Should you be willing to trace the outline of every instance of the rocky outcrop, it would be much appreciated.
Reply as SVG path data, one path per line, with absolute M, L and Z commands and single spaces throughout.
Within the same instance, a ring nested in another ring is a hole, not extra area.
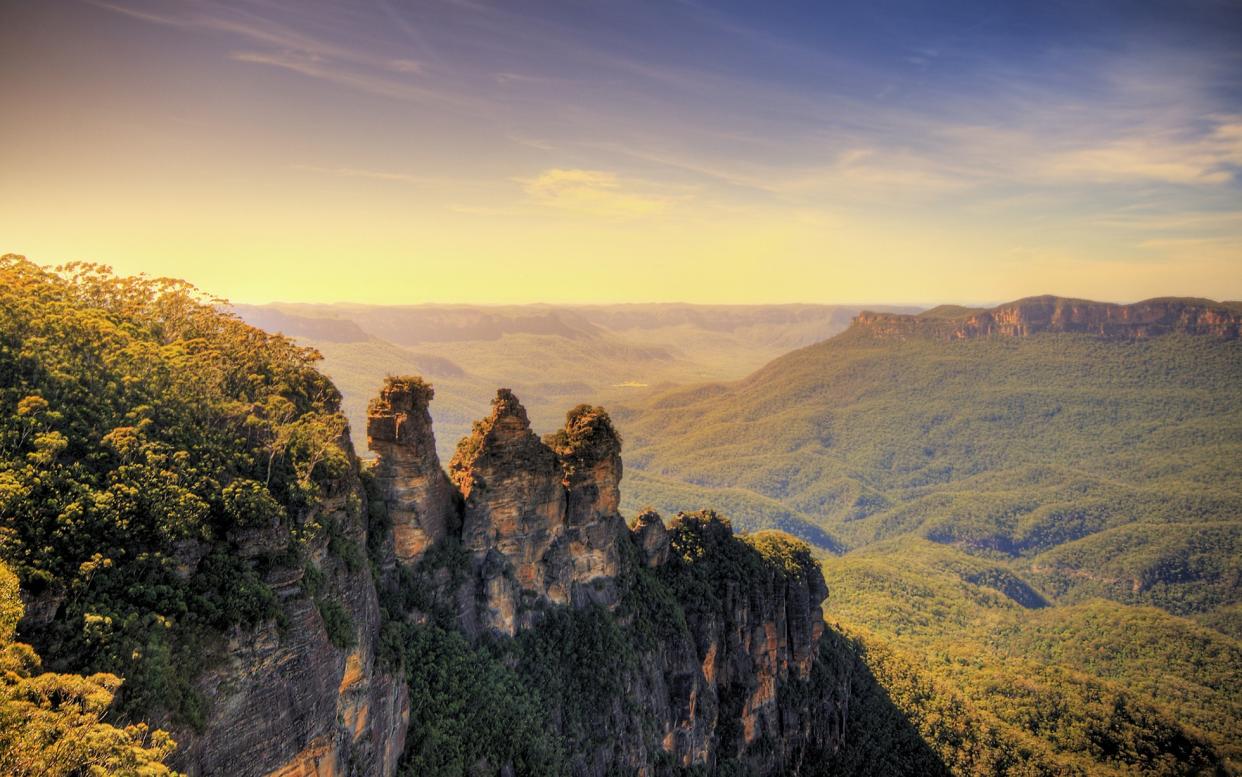
M 451 479 L 461 494 L 460 542 L 471 558 L 476 609 L 473 613 L 462 613 L 459 622 L 469 634 L 485 631 L 509 636 L 534 624 L 548 606 L 599 604 L 612 607 L 618 599 L 616 580 L 626 528 L 619 514 L 620 440 L 603 410 L 583 405 L 571 411 L 563 429 L 542 442 L 531 429 L 525 409 L 509 389 L 499 389 L 488 417 L 476 423 L 472 434 L 461 441 L 450 465 Z M 381 466 L 400 472 L 386 461 L 379 450 Z M 435 445 L 428 432 L 427 446 Z
M 395 396 L 405 417 L 425 418 L 430 391 L 409 392 L 410 379 L 390 379 L 369 420 L 377 486 L 396 527 L 406 515 L 416 521 L 425 512 L 406 508 L 412 504 L 458 511 L 435 524 L 446 547 L 460 547 L 456 570 L 426 569 L 442 561 L 431 545 L 398 558 L 426 593 L 419 606 L 451 612 L 451 621 L 471 639 L 509 637 L 537 627 L 552 608 L 602 607 L 634 633 L 656 631 L 660 636 L 641 643 L 641 655 L 621 680 L 626 695 L 592 714 L 597 740 L 573 743 L 575 774 L 602 775 L 616 771 L 655 774 L 654 763 L 714 770 L 732 762 L 759 774 L 795 773 L 803 757 L 830 755 L 839 743 L 848 693 L 822 684 L 810 692 L 824 625 L 820 606 L 828 591 L 807 546 L 779 532 L 735 539 L 728 521 L 712 513 L 679 515 L 669 528 L 655 512 L 644 512 L 628 530 L 620 514 L 621 441 L 605 411 L 584 404 L 569 411 L 563 428 L 541 440 L 532 430 L 525 409 L 510 390 L 500 389 L 487 416 L 459 444 L 448 471 L 458 499 L 419 493 L 420 489 L 440 487 L 427 458 L 408 453 L 436 449 L 429 423 L 400 425 L 409 434 L 398 448 L 392 445 Z M 430 616 L 413 608 L 403 615 L 418 622 Z M 648 599 L 664 600 L 667 610 L 656 613 Z M 390 484 L 415 484 L 404 491 Z
M 1126 305 L 1043 296 L 1023 299 L 981 311 L 962 310 L 961 315 L 937 315 L 931 310 L 929 314 L 909 315 L 863 311 L 853 321 L 854 330 L 889 338 L 922 336 L 946 339 L 962 339 L 986 336 L 1022 337 L 1044 332 L 1081 333 L 1113 338 L 1140 339 L 1175 333 L 1236 339 L 1242 327 L 1242 307 L 1237 303 L 1221 303 L 1199 299 L 1161 298 Z
M 450 465 L 451 477 L 463 496 L 462 545 L 470 554 L 480 591 L 477 623 L 481 629 L 512 636 L 517 629 L 534 621 L 537 608 L 547 603 L 566 604 L 569 600 L 566 568 L 571 562 L 564 554 L 555 552 L 561 546 L 567 502 L 558 458 L 532 431 L 525 411 L 511 391 L 499 390 L 489 417 L 476 423 L 472 435 L 462 440 Z
M 578 613 L 619 627 L 627 659 L 616 663 L 608 686 L 619 689 L 602 704 L 578 711 L 577 733 L 564 730 L 571 773 L 588 777 L 627 772 L 655 777 L 683 768 L 711 773 L 738 768 L 757 775 L 797 774 L 806 762 L 823 763 L 840 745 L 850 700 L 850 673 L 822 662 L 824 580 L 806 545 L 776 531 L 737 538 L 726 520 L 710 512 L 677 516 L 668 527 L 655 512 L 644 512 L 629 529 L 620 515 L 621 440 L 603 409 L 585 405 L 570 410 L 563 428 L 542 440 L 532 431 L 525 410 L 511 391 L 500 389 L 489 413 L 460 444 L 447 474 L 439 467 L 428 410 L 432 389 L 416 378 L 390 378 L 371 407 L 367 431 L 377 458 L 364 478 L 355 466 L 294 521 L 301 527 L 326 527 L 305 546 L 302 565 L 274 565 L 264 579 L 282 601 L 285 622 L 230 634 L 223 661 L 204 670 L 195 683 L 213 703 L 202 731 L 182 730 L 177 766 L 191 773 L 283 776 L 394 775 L 405 743 L 412 698 L 395 668 L 380 660 L 381 618 L 448 624 L 476 643 L 511 638 L 555 621 L 549 613 Z M 290 527 L 260 526 L 230 539 L 244 557 L 270 558 Z M 374 566 L 349 552 L 368 547 Z M 564 710 L 551 710 L 552 726 L 563 725 Z M 343 633 L 339 615 L 327 617 L 329 607 L 346 614 Z M 514 765 L 493 764 L 502 773 L 514 773 Z

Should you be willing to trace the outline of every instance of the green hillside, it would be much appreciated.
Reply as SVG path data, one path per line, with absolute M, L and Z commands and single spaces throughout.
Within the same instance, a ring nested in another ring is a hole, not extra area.
M 1031 590 L 1019 577 L 993 563 L 920 538 L 906 536 L 823 561 L 830 590 L 829 616 L 904 657 L 903 672 L 886 678 L 884 664 L 870 664 L 899 706 L 915 717 L 927 714 L 926 707 L 946 703 L 892 685 L 913 674 L 951 689 L 972 716 L 1037 751 L 1044 750 L 1069 773 L 1127 774 L 1136 769 L 1158 774 L 1201 773 L 1213 749 L 1227 757 L 1235 773 L 1242 759 L 1236 734 L 1242 727 L 1242 645 L 1237 640 L 1163 611 L 1096 600 L 1080 605 L 1058 606 L 1030 596 Z M 1182 752 L 1187 759 L 1198 750 L 1206 761 L 1190 770 L 1185 763 L 1156 763 L 1143 753 Z
M 1214 749 L 1227 757 L 1231 774 L 1242 768 L 1242 651 L 1242 467 L 1242 341 L 1178 334 L 1131 340 L 1065 333 L 959 339 L 888 335 L 859 327 L 780 358 L 741 381 L 672 389 L 614 413 L 629 446 L 626 508 L 694 503 L 738 509 L 755 529 L 772 515 L 823 550 L 831 595 L 826 610 L 889 661 L 871 665 L 908 716 L 935 719 L 945 692 L 915 692 L 916 687 L 951 688 L 975 726 L 970 741 L 1001 733 L 1073 774 L 1198 773 L 1211 767 L 1151 761 L 1143 753 Z M 954 319 L 977 312 L 945 305 L 919 318 Z M 984 746 L 993 757 L 1007 747 Z
M 1242 471 L 1236 465 L 1242 450 L 1242 342 L 1176 335 L 1123 343 L 1079 334 L 941 341 L 929 339 L 891 340 L 851 331 L 823 343 L 790 353 L 738 383 L 672 390 L 616 413 L 631 451 L 626 463 L 640 471 L 692 485 L 709 504 L 716 489 L 743 489 L 782 502 L 851 547 L 910 532 L 977 551 L 1024 557 L 1121 525 L 1235 521 L 1242 513 Z M 661 504 L 659 490 L 629 489 L 628 502 Z

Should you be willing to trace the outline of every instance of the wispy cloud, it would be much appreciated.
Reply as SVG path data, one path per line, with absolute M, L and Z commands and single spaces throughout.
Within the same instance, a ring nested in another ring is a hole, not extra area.
M 390 56 L 379 40 L 348 45 L 331 42 L 321 37 L 305 33 L 267 17 L 226 4 L 196 3 L 178 7 L 177 12 L 152 12 L 142 8 L 99 0 L 86 0 L 97 7 L 154 24 L 217 34 L 258 48 L 229 51 L 228 57 L 234 61 L 277 68 L 371 95 L 409 102 L 433 102 L 456 107 L 478 115 L 490 114 L 487 101 L 471 97 L 458 90 L 434 87 L 428 79 L 425 64 L 405 56 Z
M 424 70 L 422 63 L 414 60 L 403 58 L 396 58 L 387 61 L 386 66 L 394 72 L 412 74 L 421 74 Z
M 632 183 L 623 183 L 615 173 L 597 170 L 552 168 L 544 171 L 535 178 L 519 180 L 526 194 L 535 202 L 545 206 L 603 217 L 624 219 L 652 215 L 664 211 L 676 200 L 672 197 L 652 192 L 649 184 L 637 186 Z
M 292 169 L 303 171 L 343 177 L 362 178 L 385 181 L 422 184 L 434 183 L 435 180 L 404 173 L 344 167 L 326 167 L 311 165 L 291 165 Z
M 103 0 L 85 0 L 91 5 L 148 22 L 173 27 L 208 30 L 227 34 L 274 47 L 283 51 L 308 56 L 328 57 L 352 61 L 369 59 L 348 47 L 335 45 L 324 40 L 297 32 L 289 27 L 266 18 L 225 5 L 193 3 L 176 6 L 176 12 L 154 12 L 128 4 L 114 3 Z
M 1104 215 L 1094 219 L 1092 223 L 1104 227 L 1134 230 L 1168 232 L 1191 231 L 1206 233 L 1221 231 L 1229 231 L 1242 232 L 1242 205 L 1237 210 L 1221 212 L 1188 211 L 1182 212 L 1119 212 Z
M 296 164 L 289 167 L 294 170 L 338 177 L 365 179 L 386 182 L 408 184 L 422 186 L 451 188 L 455 189 L 492 186 L 496 181 L 484 181 L 461 177 L 432 176 L 420 175 L 400 171 L 371 169 L 343 166 L 333 167 L 329 166 L 302 164 Z
M 1043 171 L 1050 176 L 1092 182 L 1154 181 L 1176 184 L 1224 184 L 1234 180 L 1236 167 L 1242 163 L 1242 123 L 1232 122 L 1218 125 L 1207 136 L 1191 140 L 1169 137 L 1167 133 L 1126 138 L 1052 155 Z

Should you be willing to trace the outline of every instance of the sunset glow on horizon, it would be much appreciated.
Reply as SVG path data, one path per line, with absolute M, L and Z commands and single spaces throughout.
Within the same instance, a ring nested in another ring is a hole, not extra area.
M 0 1 L 0 95 L 7 112 L 0 151 L 0 248 L 41 262 L 99 261 L 121 272 L 175 276 L 237 302 L 474 303 L 676 301 L 708 303 L 986 303 L 1043 293 L 1121 301 L 1171 295 L 1242 299 L 1242 7 L 1227 2 L 1044 4 L 870 2 L 807 4 L 372 2 L 358 4 L 115 0 L 16 3 Z

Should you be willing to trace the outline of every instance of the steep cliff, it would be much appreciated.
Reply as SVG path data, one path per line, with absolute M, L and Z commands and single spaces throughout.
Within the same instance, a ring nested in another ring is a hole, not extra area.
M 820 606 L 828 591 L 806 545 L 777 531 L 736 538 L 727 520 L 711 512 L 678 515 L 667 528 L 658 515 L 644 512 L 629 530 L 618 511 L 621 474 L 620 439 L 603 409 L 581 405 L 568 413 L 565 427 L 541 441 L 533 432 L 521 403 L 509 390 L 500 389 L 490 412 L 459 445 L 449 469 L 458 497 L 447 498 L 425 452 L 435 450 L 432 429 L 425 419 L 432 393 L 410 377 L 389 379 L 370 416 L 374 508 L 384 505 L 395 534 L 404 521 L 434 540 L 419 544 L 419 554 L 397 554 L 399 573 L 387 590 L 390 614 L 407 629 L 440 628 L 460 633 L 508 667 L 541 703 L 563 747 L 561 769 L 571 774 L 670 773 L 689 768 L 741 768 L 756 774 L 796 773 L 806 759 L 823 764 L 840 745 L 848 704 L 849 669 L 827 670 L 818 659 L 824 627 Z M 483 771 L 503 770 L 519 757 L 489 751 L 475 756 Z M 422 712 L 410 733 L 414 751 L 437 746 L 414 728 L 436 724 Z M 410 752 L 422 764 L 436 762 L 428 753 Z M 423 654 L 406 653 L 406 663 L 424 660 Z
M 181 744 L 172 765 L 193 775 L 278 775 L 282 777 L 328 777 L 336 775 L 392 774 L 402 751 L 408 713 L 407 688 L 396 673 L 381 667 L 377 662 L 380 619 L 376 588 L 360 550 L 367 542 L 363 511 L 365 496 L 355 463 L 306 510 L 287 525 L 279 522 L 229 537 L 237 552 L 251 562 L 268 567 L 263 579 L 279 600 L 280 617 L 251 628 L 235 628 L 214 653 L 218 657 L 193 682 L 210 704 L 202 726 L 174 728 L 174 735 Z M 310 537 L 301 552 L 301 563 L 271 564 L 272 553 L 283 551 L 292 531 Z M 350 451 L 347 438 L 339 444 Z
M 1027 298 L 985 310 L 939 308 L 920 315 L 909 315 L 863 311 L 853 321 L 854 329 L 884 337 L 926 336 L 947 339 L 960 339 L 992 335 L 1018 337 L 1044 332 L 1084 333 L 1117 338 L 1145 338 L 1172 333 L 1207 335 L 1228 339 L 1237 339 L 1242 321 L 1242 307 L 1237 303 L 1222 303 L 1200 299 L 1161 298 L 1125 305 L 1047 296 Z
M 91 676 L 99 672 L 124 678 L 107 711 L 107 720 L 170 729 L 178 744 L 170 765 L 193 775 L 314 775 L 391 773 L 403 748 L 406 689 L 396 673 L 377 663 L 381 615 L 376 587 L 363 548 L 369 545 L 367 503 L 336 388 L 314 366 L 316 354 L 223 313 L 183 281 L 115 277 L 107 268 L 80 265 L 53 271 L 8 254 L 0 257 L 0 554 L 18 577 L 27 604 L 17 637 L 34 645 L 48 670 Z M 22 719 L 2 716 L 0 751 L 16 732 L 65 760 L 52 774 L 96 773 L 103 766 L 72 761 L 73 735 L 33 736 Z M 51 693 L 38 704 L 63 707 L 68 700 Z

